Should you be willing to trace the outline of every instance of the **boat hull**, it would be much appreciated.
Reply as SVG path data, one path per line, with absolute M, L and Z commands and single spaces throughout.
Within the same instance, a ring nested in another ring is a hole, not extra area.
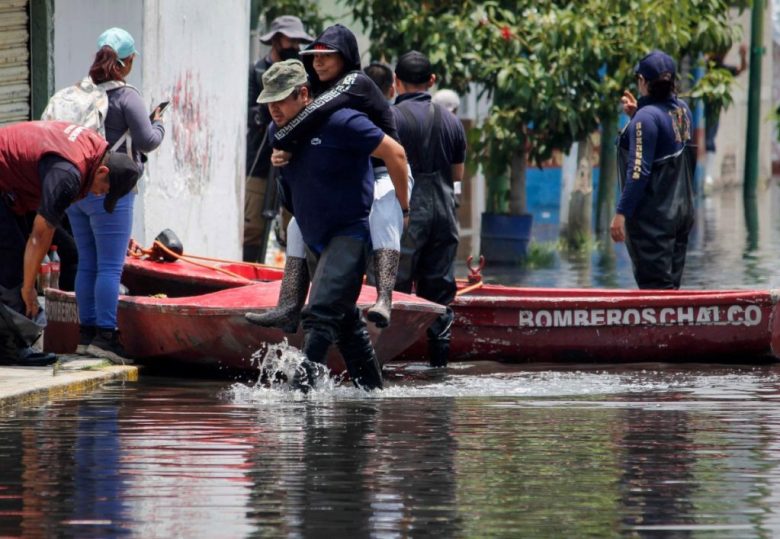
M 451 306 L 455 312 L 450 357 L 453 361 L 482 359 L 524 362 L 560 362 L 737 361 L 768 357 L 780 357 L 780 327 L 776 292 L 756 290 L 690 291 L 602 290 L 596 289 L 530 289 L 485 285 L 480 289 L 457 298 Z M 403 354 L 406 359 L 426 356 L 426 341 L 424 337 Z
M 486 284 L 457 297 L 451 306 L 455 314 L 450 355 L 452 361 L 479 359 L 528 362 L 746 361 L 769 357 L 780 358 L 780 317 L 778 313 L 778 292 L 770 290 L 653 290 L 525 288 Z M 144 260 L 128 259 L 122 281 L 133 290 L 146 294 L 169 290 L 169 295 L 188 295 L 233 287 L 244 287 L 254 279 L 281 279 L 282 270 L 237 262 L 217 265 L 231 274 L 184 263 L 157 263 Z M 418 360 L 427 356 L 426 335 L 420 332 L 416 342 L 399 356 L 381 353 L 385 361 L 395 357 L 408 360 Z M 400 331 L 399 339 L 407 345 L 409 337 L 394 312 L 393 325 L 386 331 Z M 396 333 L 385 333 L 381 338 L 385 340 Z
M 159 364 L 170 362 L 228 369 L 251 370 L 258 367 L 254 353 L 270 344 L 281 343 L 287 336 L 291 345 L 298 347 L 302 344 L 302 330 L 294 335 L 286 335 L 280 330 L 258 327 L 247 322 L 243 315 L 249 311 L 261 311 L 273 307 L 278 297 L 280 282 L 274 281 L 227 289 L 198 296 L 187 296 L 178 298 L 135 296 L 121 296 L 118 308 L 118 323 L 123 344 L 129 356 L 143 362 Z M 413 296 L 397 295 L 392 314 L 395 323 L 381 332 L 372 325 L 368 325 L 380 362 L 386 362 L 395 358 L 417 339 L 444 309 Z M 73 353 L 78 343 L 78 317 L 74 294 L 50 289 L 46 293 L 46 308 L 48 323 L 44 338 L 44 349 L 56 353 Z M 374 302 L 377 293 L 369 287 L 363 287 L 358 305 L 365 308 Z M 329 365 L 334 372 L 343 372 L 343 360 L 334 347 L 329 358 Z

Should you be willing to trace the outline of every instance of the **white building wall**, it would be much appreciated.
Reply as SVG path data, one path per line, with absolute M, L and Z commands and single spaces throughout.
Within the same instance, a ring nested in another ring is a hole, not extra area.
M 94 57 L 97 36 L 111 25 L 125 28 L 133 35 L 140 52 L 128 81 L 140 90 L 150 109 L 162 100 L 171 100 L 171 105 L 165 115 L 166 136 L 161 146 L 150 155 L 135 207 L 133 237 L 144 246 L 149 246 L 154 237 L 165 228 L 171 228 L 182 240 L 187 253 L 240 259 L 243 227 L 243 204 L 249 24 L 249 3 L 244 0 L 137 0 L 129 3 L 109 0 L 55 0 L 54 54 L 55 60 L 55 88 L 60 89 L 85 76 Z
M 139 0 L 131 2 L 118 2 L 114 0 L 54 0 L 54 85 L 56 90 L 75 83 L 87 75 L 97 50 L 97 39 L 104 30 L 111 27 L 121 27 L 128 31 L 136 40 L 136 46 L 141 53 L 134 63 L 134 68 L 127 81 L 138 88 L 142 88 L 142 68 L 146 57 L 141 41 L 143 30 L 143 2 Z
M 150 154 L 147 166 L 148 177 L 143 190 L 143 216 L 135 216 L 143 222 L 144 244 L 149 244 L 156 234 L 167 227 L 173 229 L 183 241 L 185 251 L 212 256 L 241 259 L 245 158 L 246 104 L 248 76 L 249 3 L 242 0 L 146 0 L 144 11 L 144 45 L 146 60 L 143 71 L 144 95 L 154 101 L 171 100 L 171 106 L 166 114 L 166 140 L 158 151 Z

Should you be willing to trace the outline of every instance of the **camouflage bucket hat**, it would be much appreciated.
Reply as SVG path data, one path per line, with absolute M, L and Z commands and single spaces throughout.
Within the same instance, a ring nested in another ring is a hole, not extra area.
M 299 60 L 287 60 L 274 63 L 263 75 L 262 79 L 264 88 L 257 100 L 258 103 L 269 103 L 283 100 L 291 94 L 295 88 L 308 82 L 308 78 L 304 66 Z

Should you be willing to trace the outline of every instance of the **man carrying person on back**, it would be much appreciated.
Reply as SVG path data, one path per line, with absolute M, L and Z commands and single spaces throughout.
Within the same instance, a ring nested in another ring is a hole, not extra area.
M 290 15 L 284 15 L 272 20 L 270 31 L 259 37 L 260 42 L 271 47 L 269 53 L 250 67 L 249 75 L 246 164 L 246 175 L 245 210 L 243 260 L 255 262 L 262 250 L 261 243 L 267 239 L 266 227 L 270 221 L 263 214 L 270 171 L 271 146 L 266 139 L 266 130 L 271 121 L 267 106 L 256 102 L 263 88 L 262 75 L 275 62 L 297 58 L 300 45 L 313 41 L 313 37 L 307 34 L 300 19 Z
M 440 105 L 433 104 L 428 91 L 436 81 L 428 57 L 417 51 L 412 51 L 400 56 L 395 70 L 397 98 L 393 109 L 402 145 L 406 151 L 415 181 L 410 203 L 410 222 L 402 237 L 401 258 L 395 290 L 410 293 L 414 284 L 416 295 L 447 307 L 455 297 L 454 263 L 459 240 L 454 187 L 463 180 L 466 143 L 465 132 L 459 120 Z M 428 330 L 428 358 L 431 366 L 442 367 L 447 365 L 454 312 L 448 307 L 446 312 L 437 319 Z
M 104 138 L 90 129 L 66 122 L 23 122 L 0 128 L 0 286 L 20 300 L 19 313 L 35 319 L 39 309 L 35 281 L 41 263 L 49 249 L 56 228 L 65 214 L 66 208 L 89 193 L 105 196 L 104 206 L 107 212 L 112 212 L 118 200 L 131 191 L 138 181 L 139 172 L 134 162 L 126 154 L 107 152 L 108 144 Z M 20 364 L 48 364 L 57 359 L 51 354 L 35 354 L 19 342 L 18 334 L 4 316 L 0 321 L 0 344 L 5 361 Z M 24 225 L 23 218 L 29 212 L 36 212 L 31 231 Z M 10 352 L 16 346 L 16 358 Z
M 360 311 L 356 304 L 361 288 L 370 238 L 368 218 L 373 200 L 374 179 L 369 157 L 374 156 L 384 160 L 394 184 L 403 185 L 407 182 L 407 164 L 403 148 L 368 120 L 366 115 L 350 109 L 343 109 L 334 113 L 303 139 L 298 149 L 281 169 L 281 183 L 284 205 L 295 216 L 302 234 L 313 277 L 309 300 L 302 312 L 302 324 L 305 334 L 303 349 L 306 358 L 295 384 L 305 390 L 313 384 L 317 364 L 324 365 L 330 344 L 338 344 L 353 383 L 365 389 L 382 388 L 381 370 Z M 274 64 L 263 76 L 264 89 L 259 98 L 260 103 L 267 103 L 276 129 L 285 126 L 310 102 L 309 81 L 302 62 L 289 60 Z

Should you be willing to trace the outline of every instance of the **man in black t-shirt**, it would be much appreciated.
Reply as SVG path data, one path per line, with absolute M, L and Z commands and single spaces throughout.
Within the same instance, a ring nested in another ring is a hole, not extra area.
M 454 115 L 440 105 L 433 104 L 428 90 L 435 83 L 436 77 L 426 56 L 415 50 L 400 56 L 395 69 L 397 98 L 393 109 L 401 143 L 406 151 L 415 181 L 410 203 L 410 221 L 401 241 L 401 258 L 395 290 L 410 293 L 413 285 L 418 296 L 446 306 L 455 298 L 454 263 L 459 239 L 455 196 L 463 178 L 466 146 L 465 132 L 461 123 Z M 446 313 L 440 316 L 428 330 L 428 358 L 432 367 L 443 367 L 447 365 L 453 318 L 453 311 L 448 307 Z

